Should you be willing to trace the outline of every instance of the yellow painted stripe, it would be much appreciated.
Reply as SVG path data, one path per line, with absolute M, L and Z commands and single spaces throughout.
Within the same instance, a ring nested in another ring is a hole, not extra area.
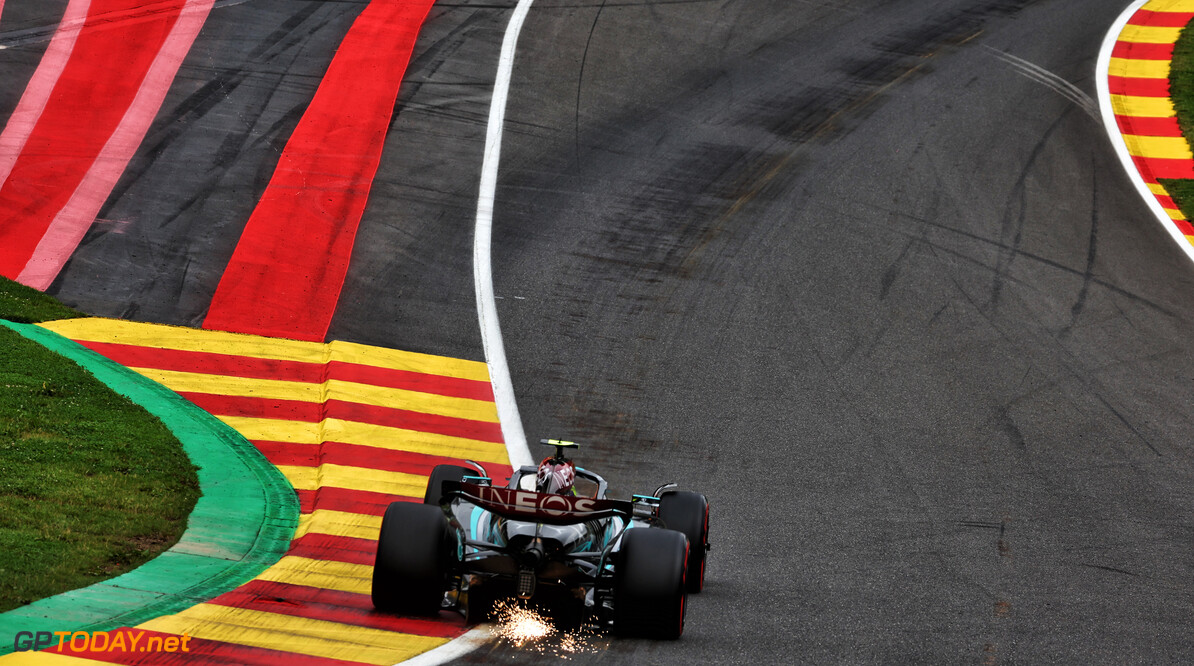
M 0 664 L 7 666 L 21 666 L 25 665 L 46 666 L 111 666 L 111 662 L 105 662 L 67 655 L 47 652 L 21 652 L 0 656 Z
M 1169 192 L 1159 183 L 1148 183 L 1147 185 L 1149 190 L 1154 194 L 1164 196 L 1170 196 Z
M 185 351 L 245 356 L 268 359 L 314 363 L 326 363 L 329 355 L 325 345 L 317 342 L 302 342 L 223 332 L 101 318 L 86 318 L 47 322 L 43 326 L 69 338 L 83 341 L 115 343 Z
M 209 604 L 200 604 L 175 615 L 158 618 L 140 626 L 145 629 L 179 634 L 186 633 L 197 638 L 248 646 L 283 650 L 312 656 L 361 662 L 388 666 L 444 644 L 447 639 L 406 634 L 333 622 Z
M 243 417 L 226 417 L 217 417 L 249 440 L 274 441 L 312 445 L 330 441 L 426 454 L 505 464 L 510 463 L 503 444 L 336 419 L 327 419 L 320 423 L 314 423 Z
M 1121 58 L 1111 58 L 1109 62 L 1109 75 L 1130 78 L 1168 79 L 1170 73 L 1171 61 L 1167 60 L 1152 60 Z
M 1194 159 L 1188 144 L 1184 137 L 1162 137 L 1131 135 L 1122 135 L 1131 155 L 1149 158 L 1176 159 Z
M 262 580 L 362 594 L 371 594 L 372 566 L 292 556 L 285 556 L 278 562 L 255 578 Z
M 1187 219 L 1179 209 L 1164 208 L 1165 212 L 1169 215 L 1170 218 L 1176 221 L 1183 221 Z
M 1149 97 L 1118 95 L 1110 95 L 1113 110 L 1119 115 L 1145 117 L 1174 117 L 1175 113 L 1171 100 L 1165 97 Z
M 328 382 L 328 393 L 331 398 L 364 404 L 436 414 L 449 417 L 494 423 L 499 422 L 495 404 L 492 400 L 479 400 L 441 395 L 408 390 L 373 386 L 360 383 L 333 380 Z
M 332 464 L 323 464 L 317 467 L 291 466 L 282 465 L 276 466 L 297 490 L 314 490 L 319 488 L 330 487 L 368 491 L 411 497 L 423 497 L 427 486 L 427 477 L 397 472 Z
M 177 392 L 190 392 L 207 394 L 282 400 L 292 400 L 315 403 L 321 403 L 327 400 L 326 384 L 250 378 L 174 371 L 135 367 L 130 369 Z
M 1194 0 L 1152 0 L 1140 8 L 1140 9 L 1156 12 L 1190 12 L 1194 11 Z
M 314 403 L 335 399 L 362 404 L 433 414 L 455 418 L 496 423 L 498 419 L 494 402 L 463 398 L 335 380 L 331 380 L 322 384 L 162 370 L 150 368 L 130 368 L 135 371 L 177 392 L 187 392 L 277 400 L 290 400 Z
M 310 513 L 302 515 L 294 538 L 299 538 L 309 533 L 315 533 L 346 537 L 377 540 L 382 520 L 381 516 L 343 512 L 322 509 L 318 509 Z
M 1194 244 L 1194 236 L 1187 235 L 1186 234 L 1185 239 L 1192 244 Z
M 337 341 L 327 344 L 286 340 L 223 332 L 100 318 L 81 318 L 44 323 L 44 327 L 74 340 L 135 345 L 155 348 L 322 364 L 335 360 L 372 366 L 481 381 L 489 381 L 486 363 L 389 349 Z
M 481 362 L 415 353 L 334 340 L 330 345 L 333 360 L 356 364 L 383 367 L 427 374 L 434 374 L 486 382 L 490 381 L 487 363 Z
M 1162 44 L 1171 44 L 1176 43 L 1182 28 L 1172 27 L 1130 25 L 1125 25 L 1117 41 L 1124 42 Z

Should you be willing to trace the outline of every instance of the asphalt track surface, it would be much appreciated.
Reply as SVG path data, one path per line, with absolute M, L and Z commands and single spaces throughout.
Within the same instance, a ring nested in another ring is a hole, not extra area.
M 687 631 L 679 643 L 609 640 L 574 663 L 1187 662 L 1194 658 L 1189 619 L 1193 610 L 1194 362 L 1185 350 L 1194 324 L 1194 268 L 1147 212 L 1122 172 L 1099 121 L 1028 71 L 1029 62 L 1094 95 L 1094 61 L 1106 30 L 1126 3 L 1120 0 L 628 2 L 539 0 L 529 14 L 515 64 L 495 219 L 494 270 L 507 351 L 527 433 L 585 441 L 579 461 L 606 474 L 618 494 L 645 491 L 668 479 L 707 493 L 714 508 L 707 590 L 690 600 Z M 51 293 L 93 314 L 197 326 L 273 164 L 361 2 L 217 2 L 142 148 Z M 437 4 L 417 45 L 329 337 L 480 360 L 470 269 L 471 229 L 493 68 L 511 2 Z M 59 3 L 7 0 L 0 34 L 0 114 L 9 114 L 45 43 L 26 37 L 62 11 Z M 558 660 L 496 644 L 466 657 L 465 662 L 531 663 Z

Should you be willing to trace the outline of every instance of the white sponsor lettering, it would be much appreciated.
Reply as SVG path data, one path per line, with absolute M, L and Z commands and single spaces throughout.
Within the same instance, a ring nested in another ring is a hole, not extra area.
M 537 494 L 525 491 L 517 491 L 515 494 L 515 499 L 514 503 L 518 508 L 534 510 L 537 509 Z
M 570 513 L 599 511 L 603 505 L 601 501 L 589 498 L 577 498 L 561 495 L 551 495 L 528 491 L 478 486 L 472 486 L 467 489 L 485 502 L 490 502 L 505 506 L 505 510 L 527 515 L 557 518 L 566 516 Z
M 570 511 L 572 507 L 567 498 L 563 496 L 554 495 L 542 498 L 540 509 L 549 516 L 559 517 Z M 563 509 L 554 509 L 550 507 L 554 506 L 563 506 Z

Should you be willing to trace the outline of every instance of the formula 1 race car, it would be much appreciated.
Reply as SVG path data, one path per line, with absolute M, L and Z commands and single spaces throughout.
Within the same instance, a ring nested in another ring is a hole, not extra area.
M 596 474 L 573 465 L 563 453 L 577 444 L 547 439 L 540 443 L 556 447 L 556 453 L 538 465 L 518 468 L 504 487 L 498 487 L 479 464 L 468 461 L 476 469 L 439 464 L 430 476 L 423 504 L 396 501 L 387 508 L 382 522 L 372 581 L 372 602 L 378 610 L 426 616 L 447 608 L 463 612 L 470 623 L 487 620 L 498 602 L 515 600 L 548 608 L 560 624 L 594 623 L 622 635 L 666 639 L 678 638 L 683 630 L 687 594 L 702 590 L 708 542 L 708 502 L 703 494 L 673 490 L 675 483 L 662 486 L 652 495 L 635 495 L 629 501 L 606 498 L 607 482 Z

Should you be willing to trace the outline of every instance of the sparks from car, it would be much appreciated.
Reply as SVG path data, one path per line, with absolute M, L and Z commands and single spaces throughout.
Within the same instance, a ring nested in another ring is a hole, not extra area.
M 549 618 L 534 610 L 513 602 L 500 602 L 495 606 L 494 623 L 490 630 L 492 634 L 511 643 L 518 648 L 530 647 L 541 653 L 572 654 L 590 652 L 593 648 L 589 641 L 590 631 L 583 627 L 574 631 L 562 632 L 553 626 Z M 548 643 L 545 639 L 557 635 L 557 640 Z

